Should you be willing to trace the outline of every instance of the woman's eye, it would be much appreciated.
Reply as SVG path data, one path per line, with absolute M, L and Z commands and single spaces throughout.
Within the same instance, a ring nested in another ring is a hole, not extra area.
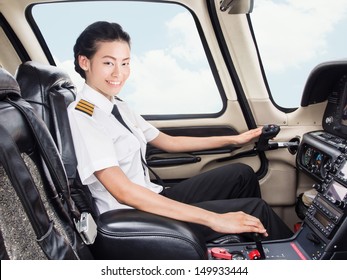
M 104 62 L 105 65 L 111 66 L 115 65 L 111 62 Z

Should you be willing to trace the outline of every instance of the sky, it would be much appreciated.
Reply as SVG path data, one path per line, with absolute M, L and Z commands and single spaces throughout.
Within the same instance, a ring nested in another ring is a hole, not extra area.
M 41 28 L 50 48 L 52 48 L 55 59 L 63 65 L 69 66 L 69 73 L 75 80 L 78 85 L 82 82 L 73 71 L 72 62 L 72 47 L 79 33 L 91 22 L 102 19 L 119 22 L 132 37 L 132 73 L 127 85 L 124 89 L 127 100 L 133 103 L 138 112 L 146 113 L 145 103 L 158 104 L 157 108 L 168 113 L 169 108 L 164 108 L 160 105 L 163 100 L 171 104 L 177 99 L 184 99 L 190 104 L 189 99 L 213 100 L 213 102 L 202 102 L 203 106 L 197 108 L 185 107 L 175 108 L 175 112 L 184 112 L 196 109 L 205 112 L 215 112 L 221 109 L 221 101 L 214 98 L 217 90 L 214 83 L 209 82 L 212 78 L 210 70 L 205 67 L 206 61 L 199 41 L 189 12 L 178 5 L 160 5 L 156 3 L 118 3 L 114 6 L 109 1 L 107 9 L 99 2 L 79 5 L 79 3 L 70 5 L 68 10 L 62 10 L 65 4 L 57 4 L 52 14 L 51 5 L 39 5 L 38 9 L 34 8 L 34 17 L 37 21 L 45 23 Z M 318 64 L 325 61 L 339 59 L 347 57 L 347 42 L 345 35 L 347 24 L 347 2 L 343 0 L 255 0 L 253 12 L 251 16 L 261 55 L 273 97 L 284 107 L 295 107 L 299 106 L 304 85 L 311 70 Z M 138 25 L 146 22 L 146 33 Z M 169 70 L 172 76 L 163 76 L 162 73 Z M 189 92 L 189 95 L 178 95 L 182 92 Z M 169 6 L 164 11 L 161 6 Z M 150 112 L 155 113 L 151 107 Z
M 274 97 L 282 100 L 282 106 L 288 105 L 297 106 L 300 102 L 303 89 L 308 76 L 312 69 L 318 64 L 330 60 L 347 59 L 347 42 L 346 38 L 347 20 L 347 1 L 343 0 L 333 0 L 329 1 L 323 0 L 291 0 L 285 1 L 255 0 L 255 6 L 254 11 L 251 16 L 262 58 Z

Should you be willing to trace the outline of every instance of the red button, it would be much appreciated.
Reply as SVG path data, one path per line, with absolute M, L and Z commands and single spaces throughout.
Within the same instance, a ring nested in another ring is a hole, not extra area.
M 256 249 L 255 249 L 250 252 L 249 253 L 249 259 L 252 260 L 257 260 L 261 258 L 259 251 Z

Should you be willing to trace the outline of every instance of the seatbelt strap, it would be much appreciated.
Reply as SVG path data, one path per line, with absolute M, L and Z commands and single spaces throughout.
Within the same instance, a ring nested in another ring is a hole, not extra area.
M 74 248 L 69 244 L 66 241 L 65 237 L 53 226 L 54 222 L 50 219 L 33 178 L 22 158 L 19 149 L 11 136 L 5 128 L 0 125 L 0 134 L 2 138 L 0 149 L 0 162 L 6 172 L 9 179 L 19 198 L 25 212 L 26 213 L 37 239 L 37 242 L 48 259 L 76 259 L 77 255 Z M 13 219 L 16 219 L 16 213 L 13 213 Z
M 57 194 L 59 198 L 55 200 L 59 203 L 60 200 L 60 210 L 66 220 L 70 225 L 75 226 L 83 241 L 87 244 L 92 244 L 96 238 L 97 232 L 97 226 L 90 213 L 80 213 L 71 197 L 68 181 L 60 155 L 55 143 L 48 129 L 42 119 L 38 118 L 35 112 L 29 103 L 23 99 L 11 100 L 8 98 L 5 100 L 19 110 L 25 118 L 34 136 L 42 157 L 42 164 L 44 169 L 47 170 L 46 175 L 48 181 L 51 181 L 51 191 Z
M 52 191 L 57 191 L 57 195 L 61 197 L 63 203 L 65 202 L 67 206 L 61 209 L 65 216 L 68 222 L 72 223 L 71 217 L 77 220 L 79 220 L 81 214 L 70 197 L 70 192 L 66 175 L 60 156 L 53 139 L 44 122 L 36 116 L 37 115 L 30 104 L 23 99 L 12 100 L 8 98 L 6 101 L 7 102 L 19 110 L 27 121 L 28 125 L 32 132 L 42 156 L 42 160 L 43 168 L 47 170 L 47 178 L 51 177 L 52 181 Z
M 118 108 L 116 104 L 114 104 L 112 111 L 112 113 L 119 122 L 133 134 L 132 130 L 129 127 L 125 122 L 120 113 Z M 163 181 L 153 170 L 147 163 L 143 157 L 142 154 L 142 152 L 140 150 L 142 164 L 154 175 L 158 183 L 164 187 L 164 185 Z

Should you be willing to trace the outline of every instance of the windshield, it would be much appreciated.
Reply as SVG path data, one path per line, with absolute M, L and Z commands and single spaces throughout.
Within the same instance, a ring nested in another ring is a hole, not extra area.
M 347 56 L 347 41 L 345 37 L 345 31 L 347 24 L 347 2 L 343 0 L 328 1 L 324 0 L 256 0 L 254 3 L 254 9 L 251 15 L 252 23 L 268 83 L 270 88 L 273 99 L 280 107 L 291 108 L 300 106 L 301 97 L 306 80 L 311 70 L 318 64 L 324 61 L 345 59 Z

